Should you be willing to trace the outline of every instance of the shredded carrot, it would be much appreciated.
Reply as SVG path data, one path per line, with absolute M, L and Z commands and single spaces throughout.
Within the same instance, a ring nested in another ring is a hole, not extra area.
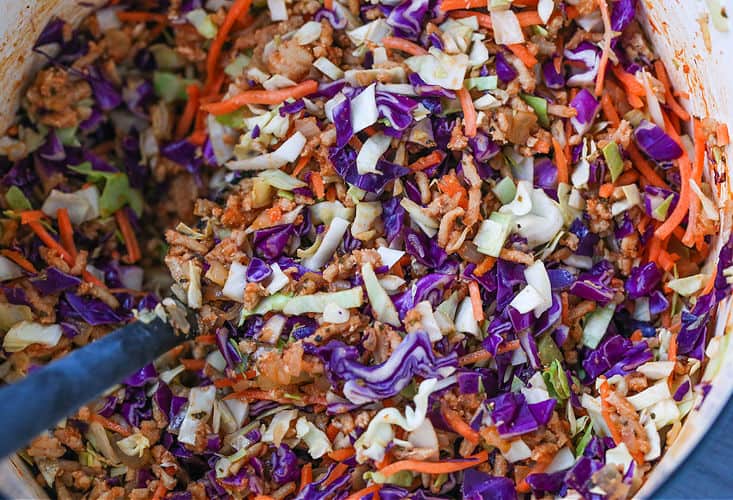
M 214 381 L 214 386 L 218 388 L 220 388 L 231 387 L 235 385 L 237 381 L 229 378 L 225 378 L 221 379 L 218 379 Z
M 601 410 L 602 416 L 611 433 L 611 437 L 618 446 L 622 441 L 622 434 L 611 417 L 610 409 L 610 405 L 607 401 L 607 398 L 610 393 L 610 389 L 607 380 L 603 378 L 599 389 L 601 400 Z
M 163 481 L 159 480 L 158 486 L 157 486 L 151 499 L 152 500 L 162 500 L 166 495 L 168 491 Z
M 387 36 L 382 39 L 382 44 L 385 48 L 403 51 L 411 55 L 416 56 L 428 54 L 428 51 L 422 47 L 408 40 L 397 37 Z
M 136 263 L 142 257 L 139 245 L 133 229 L 128 217 L 125 209 L 123 208 L 115 212 L 115 218 L 116 220 L 126 246 L 128 254 L 128 263 Z
M 487 6 L 486 0 L 443 0 L 440 4 L 440 10 L 444 11 L 448 11 L 462 9 L 469 9 L 485 7 Z
M 620 123 L 620 118 L 617 111 L 612 102 L 609 93 L 603 93 L 601 100 L 601 104 L 603 112 L 607 119 L 612 123 L 614 127 L 618 127 Z
M 717 126 L 716 135 L 717 141 L 720 146 L 724 146 L 730 143 L 729 133 L 727 124 L 723 123 L 719 123 Z
M 466 209 L 468 205 L 468 195 L 465 187 L 463 187 L 455 174 L 452 172 L 445 175 L 438 180 L 437 184 L 440 191 L 445 194 L 453 198 L 458 194 L 458 205 L 463 208 Z
M 302 156 L 301 156 L 292 173 L 293 176 L 297 177 L 300 173 L 307 165 L 310 160 L 311 156 L 311 155 L 307 154 Z
M 60 245 L 47 231 L 38 221 L 32 221 L 28 223 L 28 225 L 45 245 L 50 248 L 57 251 L 66 263 L 73 267 L 74 260 L 69 252 Z
M 253 500 L 275 500 L 274 497 L 267 495 L 259 494 L 255 496 Z
M 464 438 L 465 440 L 474 445 L 478 445 L 480 441 L 480 436 L 478 432 L 473 429 L 470 425 L 465 422 L 457 412 L 449 408 L 444 400 L 441 405 L 441 413 L 444 419 L 451 429 Z
M 210 334 L 212 335 L 200 335 L 195 337 L 195 342 L 199 344 L 215 344 L 216 342 L 216 335 Z
M 631 334 L 630 339 L 633 342 L 637 342 L 641 340 L 642 340 L 643 336 L 641 329 L 637 329 Z
M 345 474 L 349 467 L 349 466 L 343 463 L 338 463 L 334 468 L 329 476 L 325 481 L 323 486 L 327 486 Z
M 610 198 L 614 191 L 615 187 L 613 183 L 603 183 L 599 188 L 599 192 L 598 190 L 599 197 L 604 198 Z
M 329 10 L 333 10 L 334 5 L 334 1 L 332 0 L 324 0 L 324 7 Z
M 312 464 L 309 462 L 303 466 L 301 470 L 300 483 L 299 491 L 302 491 L 306 486 L 312 482 Z
M 28 210 L 21 212 L 21 224 L 28 224 L 31 222 L 36 222 L 45 219 L 46 217 L 45 213 L 40 210 Z
M 382 486 L 381 484 L 375 484 L 365 487 L 355 492 L 348 496 L 345 500 L 359 500 L 371 494 L 374 494 L 374 500 L 376 500 L 378 493 Z
M 477 115 L 469 90 L 462 86 L 456 93 L 461 105 L 464 117 L 464 132 L 467 137 L 474 137 L 477 132 Z
M 496 257 L 486 256 L 480 264 L 474 269 L 473 274 L 476 276 L 482 276 L 488 272 L 493 268 L 496 263 Z
M 672 212 L 661 226 L 656 229 L 655 234 L 659 239 L 666 239 L 673 232 L 674 228 L 680 225 L 688 211 L 690 203 L 690 193 L 691 189 L 689 184 L 690 174 L 690 163 L 687 154 L 683 153 L 679 160 L 679 166 L 681 182 L 680 196 L 677 204 Z M 693 223 L 691 220 L 689 223 Z
M 188 98 L 185 108 L 179 119 L 174 136 L 179 139 L 184 137 L 192 125 L 199 109 L 199 105 L 200 91 L 199 86 L 195 84 L 191 84 L 186 87 Z
M 516 13 L 517 19 L 521 27 L 527 27 L 535 25 L 541 25 L 545 24 L 540 17 L 537 11 L 531 10 L 533 11 L 523 11 Z
M 267 209 L 266 212 L 270 220 L 270 222 L 275 223 L 282 219 L 283 213 L 282 214 L 282 209 L 278 206 L 274 206 L 274 207 Z
M 538 62 L 536 58 L 528 49 L 525 45 L 521 44 L 510 44 L 505 46 L 524 63 L 527 68 L 532 69 Z
M 343 461 L 348 459 L 355 455 L 355 449 L 352 447 L 347 447 L 332 451 L 328 455 L 328 457 L 335 461 L 339 462 L 343 462 Z
M 672 270 L 675 264 L 676 260 L 679 260 L 679 256 L 675 254 L 671 254 L 665 250 L 661 249 L 659 253 L 657 260 L 658 264 L 663 270 L 668 272 Z
M 554 155 L 555 161 L 558 171 L 558 182 L 567 184 L 569 181 L 569 176 L 568 163 L 562 147 L 557 139 L 553 135 L 552 142 L 554 151 Z
M 668 356 L 668 361 L 676 361 L 677 355 L 677 334 L 672 334 L 669 339 Z
M 566 5 L 565 10 L 567 19 L 569 20 L 573 20 L 579 17 L 580 13 L 579 9 L 576 6 L 572 5 Z
M 698 185 L 701 183 L 705 162 L 705 157 L 707 138 L 703 129 L 702 122 L 698 119 L 694 119 L 693 124 L 693 134 L 695 150 L 695 159 L 692 174 L 692 178 Z
M 118 19 L 122 22 L 132 22 L 136 23 L 145 22 L 154 22 L 163 24 L 167 22 L 167 16 L 164 14 L 136 11 L 120 11 L 116 13 Z
M 601 96 L 604 87 L 605 75 L 609 60 L 609 56 L 611 51 L 611 46 L 612 30 L 609 11 L 606 0 L 597 0 L 604 26 L 603 43 L 602 53 L 599 65 L 595 88 L 595 92 L 596 96 Z
M 476 17 L 479 26 L 488 29 L 493 29 L 492 21 L 490 15 L 483 13 L 474 11 L 462 10 L 456 10 L 451 12 L 450 12 L 449 16 L 454 19 L 458 19 L 470 17 Z
M 19 252 L 13 250 L 7 249 L 1 249 L 0 254 L 1 254 L 11 260 L 23 269 L 33 274 L 37 274 L 38 272 L 33 264 L 29 261 Z
M 310 181 L 317 198 L 319 199 L 323 199 L 325 194 L 325 189 L 323 179 L 319 172 L 312 172 L 311 174 Z
M 633 165 L 649 183 L 658 187 L 663 187 L 669 190 L 669 185 L 657 174 L 652 165 L 647 161 L 636 147 L 635 145 L 630 143 L 627 151 L 632 161 Z
M 332 424 L 329 424 L 326 429 L 326 434 L 330 441 L 333 441 L 336 437 L 340 431 L 339 428 Z
M 704 288 L 699 292 L 699 296 L 703 296 L 708 294 L 712 292 L 714 287 L 717 276 L 717 271 L 718 273 L 717 267 L 715 267 L 706 284 Z
M 526 494 L 531 492 L 531 488 L 525 479 L 532 474 L 536 474 L 544 472 L 549 465 L 552 461 L 552 458 L 547 458 L 537 462 L 529 471 L 525 477 L 518 483 L 516 487 L 516 491 L 520 493 Z
M 201 108 L 205 111 L 215 115 L 220 115 L 230 113 L 237 110 L 247 104 L 252 104 L 273 105 L 280 104 L 290 98 L 297 99 L 304 97 L 315 92 L 318 87 L 318 83 L 314 80 L 307 80 L 297 85 L 277 90 L 246 90 L 226 100 L 216 103 L 203 104 Z
M 569 317 L 569 297 L 567 292 L 561 292 L 561 323 L 567 326 L 571 325 L 570 324 Z
M 73 229 L 67 208 L 60 208 L 57 212 L 57 218 L 59 229 L 59 235 L 62 246 L 69 252 L 75 260 L 77 253 L 73 237 Z
M 186 370 L 191 371 L 196 371 L 200 370 L 204 368 L 206 364 L 206 359 L 187 359 L 181 358 L 179 360 Z
M 98 423 L 107 429 L 111 431 L 119 434 L 125 437 L 131 436 L 130 430 L 115 422 L 101 415 L 95 413 L 91 415 L 90 420 Z
M 622 186 L 634 183 L 639 180 L 639 175 L 637 171 L 633 170 L 627 170 L 616 179 L 615 185 Z
M 463 460 L 451 460 L 447 461 L 431 462 L 415 460 L 404 460 L 393 463 L 378 471 L 385 476 L 390 476 L 400 471 L 407 470 L 419 473 L 434 474 L 452 473 L 470 468 L 488 461 L 488 451 L 482 451 Z
M 82 272 L 82 276 L 84 280 L 100 287 L 106 288 L 106 285 L 101 281 L 89 272 L 89 271 L 86 270 Z
M 409 169 L 415 171 L 421 171 L 439 164 L 442 162 L 446 155 L 445 153 L 441 151 L 436 149 L 430 153 L 416 160 L 408 166 Z
M 472 280 L 468 284 L 471 303 L 472 304 L 473 314 L 476 321 L 479 322 L 483 321 L 484 317 L 483 305 L 480 293 L 479 285 L 476 281 Z
M 649 262 L 657 263 L 659 259 L 659 255 L 661 251 L 662 240 L 655 236 L 654 235 L 649 243 L 648 248 L 648 258 Z
M 688 121 L 690 117 L 689 113 L 677 102 L 672 91 L 671 83 L 663 63 L 660 58 L 654 62 L 654 66 L 657 79 L 662 83 L 665 89 L 665 103 L 675 115 L 684 121 Z
M 490 359 L 494 356 L 491 353 L 484 349 L 478 350 L 460 357 L 458 360 L 458 366 L 464 366 L 476 363 Z M 519 340 L 510 340 L 512 341 L 507 341 L 501 344 L 497 350 L 497 354 L 501 354 L 519 349 L 520 345 Z
M 626 72 L 621 65 L 611 65 L 610 68 L 616 78 L 624 87 L 627 91 L 636 96 L 641 97 L 646 95 L 644 86 L 632 75 Z
M 207 92 L 211 90 L 211 86 L 217 75 L 217 65 L 222 50 L 228 36 L 237 19 L 248 13 L 252 0 L 235 0 L 228 12 L 223 23 L 219 28 L 215 37 L 211 44 L 207 56 L 206 67 L 207 73 L 206 88 Z

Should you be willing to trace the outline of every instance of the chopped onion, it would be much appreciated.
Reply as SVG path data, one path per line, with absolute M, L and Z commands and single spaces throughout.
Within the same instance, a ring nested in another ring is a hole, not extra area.
M 313 64 L 314 67 L 333 80 L 338 80 L 344 76 L 343 70 L 336 65 L 328 59 L 324 57 L 319 57 Z
M 554 0 L 539 0 L 537 8 L 538 14 L 543 23 L 547 23 L 551 16 L 555 7 Z
M 346 220 L 339 217 L 334 217 L 316 251 L 313 255 L 302 260 L 302 265 L 313 270 L 319 270 L 329 261 L 336 250 L 341 243 L 350 223 Z
M 436 342 L 442 339 L 443 337 L 441 330 L 436 320 L 431 303 L 428 301 L 422 301 L 413 308 L 413 310 L 420 314 L 420 321 L 407 325 L 407 331 L 423 331 L 427 333 L 431 342 Z
M 465 297 L 459 305 L 456 315 L 455 324 L 456 331 L 463 333 L 468 333 L 477 337 L 480 333 L 480 329 L 477 321 L 474 316 L 472 303 L 471 302 L 470 297 Z
M 408 198 L 402 198 L 400 202 L 401 206 L 407 211 L 414 222 L 419 225 L 422 230 L 430 237 L 436 236 L 439 223 L 435 219 L 425 214 L 420 206 Z
M 507 461 L 511 463 L 514 463 L 531 457 L 531 450 L 525 442 L 521 439 L 517 439 L 512 441 L 507 451 L 502 453 Z
M 293 39 L 300 45 L 307 45 L 316 41 L 321 37 L 322 27 L 320 22 L 314 21 L 308 21 L 293 34 Z
M 287 275 L 283 273 L 280 267 L 277 263 L 273 263 L 270 267 L 271 267 L 273 273 L 270 282 L 266 288 L 266 291 L 271 295 L 276 293 L 286 286 L 290 281 Z
M 276 446 L 279 446 L 290 428 L 291 423 L 298 415 L 298 410 L 295 409 L 276 412 L 269 426 L 262 435 L 262 442 L 268 443 L 272 443 Z
M 345 33 L 357 47 L 367 42 L 371 42 L 375 44 L 379 45 L 384 37 L 389 36 L 392 32 L 392 28 L 389 26 L 384 18 L 380 18 Z
M 101 32 L 106 32 L 115 29 L 119 29 L 122 25 L 117 15 L 121 8 L 119 7 L 110 7 L 101 9 L 96 12 L 96 17 L 99 28 Z
M 399 316 L 393 303 L 386 291 L 380 285 L 371 263 L 367 262 L 362 264 L 361 271 L 367 293 L 374 317 L 379 321 L 395 326 L 400 326 Z
M 363 144 L 357 156 L 356 162 L 358 174 L 363 174 L 373 173 L 382 174 L 376 167 L 377 163 L 383 154 L 389 149 L 392 138 L 380 132 L 378 132 L 367 139 Z
M 491 11 L 491 17 L 494 34 L 495 42 L 500 45 L 506 45 L 524 43 L 525 39 L 521 26 L 516 15 L 511 9 L 500 11 Z
M 543 261 L 538 260 L 524 270 L 524 275 L 528 285 L 533 287 L 543 299 L 543 303 L 533 309 L 535 317 L 538 317 L 552 306 L 552 295 L 551 286 L 548 274 L 545 268 Z
M 4 256 L 0 256 L 0 281 L 7 281 L 18 278 L 24 276 L 21 268 L 11 260 Z
M 284 315 L 275 314 L 266 321 L 259 333 L 258 340 L 273 345 L 277 344 L 285 326 L 287 319 Z
M 376 249 L 380 256 L 382 264 L 390 268 L 400 260 L 405 254 L 405 252 L 401 250 L 397 250 L 382 246 L 381 246 Z
M 566 470 L 573 466 L 575 462 L 575 458 L 572 452 L 569 447 L 565 446 L 556 454 L 552 461 L 544 472 L 549 474 Z
M 371 234 L 367 233 L 373 226 L 374 222 L 382 213 L 382 206 L 381 202 L 359 202 L 356 206 L 356 214 L 351 229 L 351 234 L 358 239 L 370 239 L 372 233 Z M 369 236 L 369 238 L 364 238 L 363 236 L 366 232 Z
M 50 347 L 56 346 L 62 335 L 62 330 L 60 326 L 55 324 L 49 325 L 43 325 L 39 323 L 30 321 L 22 321 L 12 326 L 8 331 L 3 340 L 3 349 L 8 352 L 17 352 L 22 350 L 32 344 L 41 344 Z
M 531 285 L 528 285 L 520 291 L 513 299 L 510 303 L 510 306 L 517 310 L 519 313 L 524 314 L 543 306 L 544 302 L 543 296 Z
M 307 141 L 306 137 L 301 133 L 296 131 L 293 135 L 284 142 L 276 151 L 251 158 L 227 162 L 227 167 L 233 170 L 253 170 L 276 169 L 296 160 L 300 155 Z
M 205 387 L 195 387 L 191 389 L 188 398 L 188 407 L 183 421 L 180 427 L 178 437 L 178 441 L 185 444 L 196 445 L 196 438 L 199 433 L 199 426 L 205 424 L 211 413 L 216 394 L 216 388 L 212 385 Z
M 309 312 L 318 313 L 322 313 L 328 303 L 334 303 L 343 308 L 348 309 L 359 307 L 363 304 L 363 290 L 360 286 L 349 289 L 336 292 L 323 292 L 310 295 L 295 296 L 289 299 L 282 309 L 285 314 L 290 315 L 295 315 Z
M 434 47 L 430 47 L 429 54 L 410 57 L 404 61 L 411 70 L 417 73 L 423 81 L 430 85 L 436 85 L 447 89 L 458 90 L 462 88 L 465 74 L 470 64 L 468 56 L 462 53 L 453 55 L 446 54 Z
M 246 280 L 246 276 L 247 266 L 244 265 L 238 262 L 232 262 L 230 266 L 229 273 L 225 284 L 222 290 L 222 294 L 229 299 L 239 302 L 243 302 L 244 298 L 244 291 L 247 283 Z
M 667 285 L 671 289 L 680 295 L 685 296 L 690 296 L 702 289 L 704 285 L 709 278 L 706 274 L 696 274 L 689 277 L 673 279 L 668 282 Z
M 361 93 L 351 100 L 350 107 L 350 116 L 353 133 L 357 133 L 372 125 L 378 121 L 379 114 L 376 102 L 375 84 L 371 84 L 362 91 Z
M 309 207 L 310 215 L 315 223 L 322 223 L 328 225 L 330 225 L 333 219 L 337 217 L 350 221 L 354 219 L 355 209 L 354 207 L 345 207 L 340 201 L 325 201 L 314 204 Z
M 268 9 L 270 12 L 270 16 L 272 21 L 283 21 L 288 19 L 288 15 L 285 0 L 267 0 Z
M 333 303 L 328 303 L 324 309 L 323 316 L 323 321 L 328 323 L 339 324 L 345 323 L 349 320 L 350 316 L 350 312 L 347 310 Z
M 676 361 L 650 361 L 638 367 L 636 370 L 652 380 L 657 380 L 666 379 L 671 373 L 674 368 Z
M 99 217 L 99 192 L 95 185 L 75 192 L 67 193 L 53 189 L 44 202 L 41 209 L 47 215 L 53 218 L 57 218 L 57 213 L 60 208 L 66 208 L 71 222 L 76 225 Z
M 326 434 L 312 423 L 308 421 L 305 417 L 301 416 L 296 423 L 296 436 L 304 441 L 308 447 L 308 452 L 313 459 L 317 459 L 332 451 L 332 446 Z
M 214 350 L 207 355 L 206 362 L 216 370 L 220 372 L 224 372 L 228 364 L 219 350 Z

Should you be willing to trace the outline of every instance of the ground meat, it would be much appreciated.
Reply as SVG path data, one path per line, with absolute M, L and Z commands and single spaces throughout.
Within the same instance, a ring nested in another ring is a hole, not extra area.
M 99 299 L 113 309 L 119 308 L 120 304 L 116 297 L 106 289 L 89 282 L 84 282 L 78 287 L 77 293 L 81 295 L 85 295 Z
M 248 283 L 245 287 L 243 299 L 243 303 L 245 310 L 253 310 L 264 296 L 265 297 L 269 294 L 260 283 Z
M 202 37 L 193 25 L 186 23 L 175 26 L 174 34 L 175 51 L 190 62 L 200 62 L 205 60 L 207 56 Z
M 626 376 L 626 382 L 629 389 L 633 392 L 640 392 L 648 387 L 648 381 L 645 375 L 635 372 Z
M 77 452 L 83 451 L 85 447 L 82 438 L 81 433 L 74 427 L 68 425 L 62 428 L 59 428 L 54 431 L 54 436 L 65 446 Z
M 41 295 L 35 287 L 26 281 L 21 281 L 19 286 L 24 290 L 26 298 L 30 304 L 40 323 L 48 324 L 56 322 L 56 306 L 58 302 L 58 295 Z
M 339 280 L 344 280 L 351 276 L 357 264 L 356 259 L 353 254 L 347 254 L 342 256 L 337 256 L 334 261 L 325 268 L 323 272 L 323 278 L 330 283 Z
M 266 62 L 268 70 L 274 74 L 279 74 L 296 82 L 303 80 L 311 71 L 313 60 L 313 55 L 308 49 L 300 45 L 294 40 L 287 40 L 279 45 L 268 57 Z
M 60 128 L 74 127 L 82 120 L 89 116 L 90 110 L 76 107 L 80 101 L 89 98 L 92 94 L 90 85 L 84 80 L 71 78 L 68 72 L 60 68 L 52 67 L 45 70 L 40 71 L 34 83 L 27 91 L 26 96 L 30 104 L 31 111 L 38 116 L 42 124 Z
M 146 437 L 150 443 L 156 443 L 160 438 L 161 430 L 155 420 L 146 420 L 141 423 L 140 427 L 140 431 L 142 435 Z
M 293 378 L 297 377 L 301 374 L 302 368 L 303 348 L 301 343 L 295 343 L 288 346 L 281 352 L 274 349 L 262 354 L 257 360 L 257 365 L 261 376 L 269 380 L 273 383 L 279 386 L 285 386 L 290 384 Z
M 448 247 L 449 239 L 453 237 L 455 232 L 454 228 L 460 219 L 465 213 L 464 209 L 460 207 L 457 207 L 446 213 L 441 219 L 438 234 L 438 243 L 442 248 Z M 464 229 L 461 226 L 460 229 Z
M 402 341 L 401 337 L 393 328 L 388 325 L 377 322 L 371 325 L 364 330 L 364 338 L 363 345 L 365 349 L 371 353 L 375 363 L 381 363 L 387 360 L 392 353 Z
M 457 151 L 461 151 L 465 149 L 468 145 L 468 138 L 464 135 L 462 126 L 460 121 L 457 121 L 456 124 L 451 132 L 450 140 L 447 146 L 449 150 Z
M 595 233 L 602 235 L 610 230 L 612 226 L 612 213 L 609 203 L 604 199 L 591 199 L 586 200 L 586 210 L 590 218 L 590 230 Z
M 47 434 L 40 435 L 32 441 L 27 451 L 29 456 L 36 458 L 58 458 L 64 455 L 66 451 L 62 445 L 60 440 Z
M 611 412 L 610 417 L 620 430 L 621 437 L 629 449 L 629 452 L 633 455 L 645 455 L 650 449 L 650 445 L 648 438 L 644 429 L 639 422 L 639 416 L 635 409 L 624 396 L 615 391 L 611 391 L 606 399 L 608 403 L 615 408 L 615 412 Z
M 460 194 L 453 198 L 446 194 L 442 194 L 433 198 L 433 201 L 428 206 L 423 209 L 423 212 L 430 217 L 437 218 L 442 218 L 443 215 L 457 207 L 460 199 Z

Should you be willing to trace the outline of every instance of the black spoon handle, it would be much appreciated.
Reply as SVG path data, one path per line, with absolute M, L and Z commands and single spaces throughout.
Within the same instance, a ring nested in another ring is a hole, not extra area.
M 37 435 L 72 414 L 82 406 L 100 396 L 106 390 L 187 338 L 175 334 L 170 326 L 158 319 L 146 324 L 139 321 L 131 323 L 80 349 L 75 350 L 64 357 L 32 373 L 19 382 L 0 388 L 0 459 L 7 456 L 25 445 Z

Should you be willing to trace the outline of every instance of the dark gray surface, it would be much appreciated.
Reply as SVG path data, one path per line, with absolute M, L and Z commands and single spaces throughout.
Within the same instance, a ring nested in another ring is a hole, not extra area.
M 653 498 L 658 499 L 707 499 L 720 498 L 733 499 L 733 403 L 729 401 L 711 428 L 691 454 L 659 490 L 655 492 Z
M 176 335 L 168 324 L 156 319 L 150 323 L 134 322 L 92 343 L 65 356 L 34 372 L 19 382 L 3 387 L 0 391 L 0 458 L 7 456 L 26 444 L 34 437 L 46 429 L 55 425 L 64 418 L 76 412 L 82 405 L 97 398 L 105 391 L 182 341 L 186 338 Z

